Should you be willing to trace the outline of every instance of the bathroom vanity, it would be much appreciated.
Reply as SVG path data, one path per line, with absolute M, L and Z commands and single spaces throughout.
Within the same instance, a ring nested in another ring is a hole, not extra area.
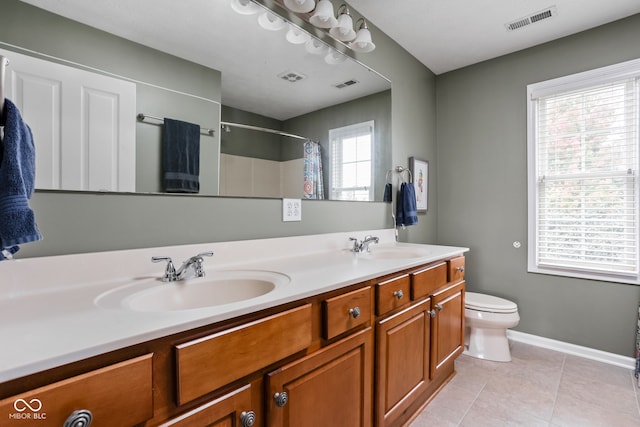
M 161 248 L 25 260 L 0 266 L 12 284 L 0 286 L 0 340 L 11 345 L 0 357 L 0 419 L 9 426 L 33 419 L 33 425 L 60 425 L 74 416 L 77 424 L 92 418 L 92 426 L 163 425 L 200 426 L 398 426 L 406 424 L 454 374 L 454 360 L 464 349 L 464 254 L 468 248 L 394 243 L 392 230 L 373 230 L 381 242 L 362 254 L 350 252 L 348 236 L 362 237 L 363 232 Z M 169 309 L 156 305 L 154 293 L 179 299 L 169 287 L 216 286 L 216 276 L 241 287 L 273 277 L 285 277 L 264 293 L 246 298 L 225 291 L 229 302 L 206 305 L 207 293 L 198 293 L 196 299 L 175 300 Z M 205 260 L 206 277 L 168 283 L 161 282 L 162 267 L 149 261 L 152 255 L 169 255 L 181 261 L 196 253 L 213 250 L 215 257 Z M 42 268 L 56 269 L 60 274 L 42 278 Z M 81 266 L 73 275 L 66 269 L 72 264 Z

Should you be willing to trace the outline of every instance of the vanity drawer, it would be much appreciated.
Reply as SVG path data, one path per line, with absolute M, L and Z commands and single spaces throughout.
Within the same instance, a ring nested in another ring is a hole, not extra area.
M 434 291 L 447 283 L 447 263 L 444 262 L 431 266 L 411 274 L 411 281 L 412 299 L 414 300 L 432 294 Z
M 464 279 L 465 267 L 465 256 L 461 256 L 452 259 L 448 261 L 449 268 L 448 275 L 448 281 L 455 283 L 460 281 Z
M 325 339 L 331 339 L 357 326 L 367 323 L 371 319 L 372 311 L 372 294 L 371 287 L 366 287 L 348 293 L 324 300 L 323 303 L 324 323 L 323 334 Z
M 397 308 L 409 302 L 410 300 L 410 276 L 407 274 L 376 284 L 376 314 L 381 315 Z
M 26 423 L 25 425 L 37 425 L 39 421 L 44 425 L 62 426 L 70 415 L 76 411 L 85 410 L 90 411 L 93 421 L 91 426 L 130 426 L 139 424 L 153 417 L 152 360 L 152 353 L 73 377 L 14 396 L 0 401 L 0 419 Z M 72 425 L 82 425 L 78 422 Z
M 308 347 L 312 340 L 312 316 L 311 303 L 211 335 L 175 346 L 177 370 L 178 404 L 182 404 L 204 395 Z

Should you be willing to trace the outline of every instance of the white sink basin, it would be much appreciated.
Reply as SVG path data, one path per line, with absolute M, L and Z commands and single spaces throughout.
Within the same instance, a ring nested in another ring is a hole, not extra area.
M 158 279 L 150 279 L 138 283 L 126 285 L 104 293 L 96 299 L 96 305 L 105 308 L 126 308 L 134 311 L 153 312 L 178 311 L 205 308 L 249 300 L 266 294 L 290 282 L 290 277 L 279 273 L 266 271 L 240 271 L 211 271 L 206 277 L 173 282 L 163 282 Z
M 415 248 L 396 247 L 390 248 L 378 248 L 372 247 L 370 252 L 365 252 L 360 254 L 362 259 L 380 260 L 381 259 L 411 259 L 424 257 L 428 255 L 427 251 Z

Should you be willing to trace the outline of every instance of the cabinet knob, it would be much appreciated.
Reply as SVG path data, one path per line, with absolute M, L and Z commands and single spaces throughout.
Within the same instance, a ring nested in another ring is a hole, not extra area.
M 402 299 L 404 295 L 402 290 L 397 290 L 399 291 L 396 291 L 392 294 L 399 300 L 401 300 Z
M 431 318 L 435 318 L 436 314 L 435 310 L 431 310 L 429 311 L 428 312 L 428 313 Z
M 80 410 L 77 410 L 70 414 L 68 418 L 64 421 L 63 427 L 87 427 L 91 425 L 92 419 L 92 415 L 91 411 L 84 409 Z
M 441 311 L 442 311 L 443 307 L 441 304 L 436 304 L 435 307 L 436 310 Z
M 349 309 L 349 314 L 355 319 L 359 317 L 361 313 L 361 311 L 359 307 L 357 307 Z
M 243 411 L 240 415 L 240 419 L 242 427 L 252 427 L 254 424 L 256 420 L 256 415 L 254 411 Z
M 279 393 L 275 393 L 274 395 L 274 399 L 276 406 L 281 407 L 285 406 L 288 400 L 288 396 L 286 392 L 283 392 Z
M 465 269 L 462 265 L 461 267 L 456 267 L 455 269 L 460 272 L 461 272 L 461 273 L 465 271 Z

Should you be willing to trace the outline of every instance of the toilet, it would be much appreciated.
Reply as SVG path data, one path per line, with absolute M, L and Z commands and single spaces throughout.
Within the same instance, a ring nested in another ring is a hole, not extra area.
M 465 292 L 465 354 L 476 358 L 501 362 L 511 362 L 511 357 L 506 330 L 518 325 L 520 319 L 517 306 L 514 302 L 501 298 L 479 293 Z

